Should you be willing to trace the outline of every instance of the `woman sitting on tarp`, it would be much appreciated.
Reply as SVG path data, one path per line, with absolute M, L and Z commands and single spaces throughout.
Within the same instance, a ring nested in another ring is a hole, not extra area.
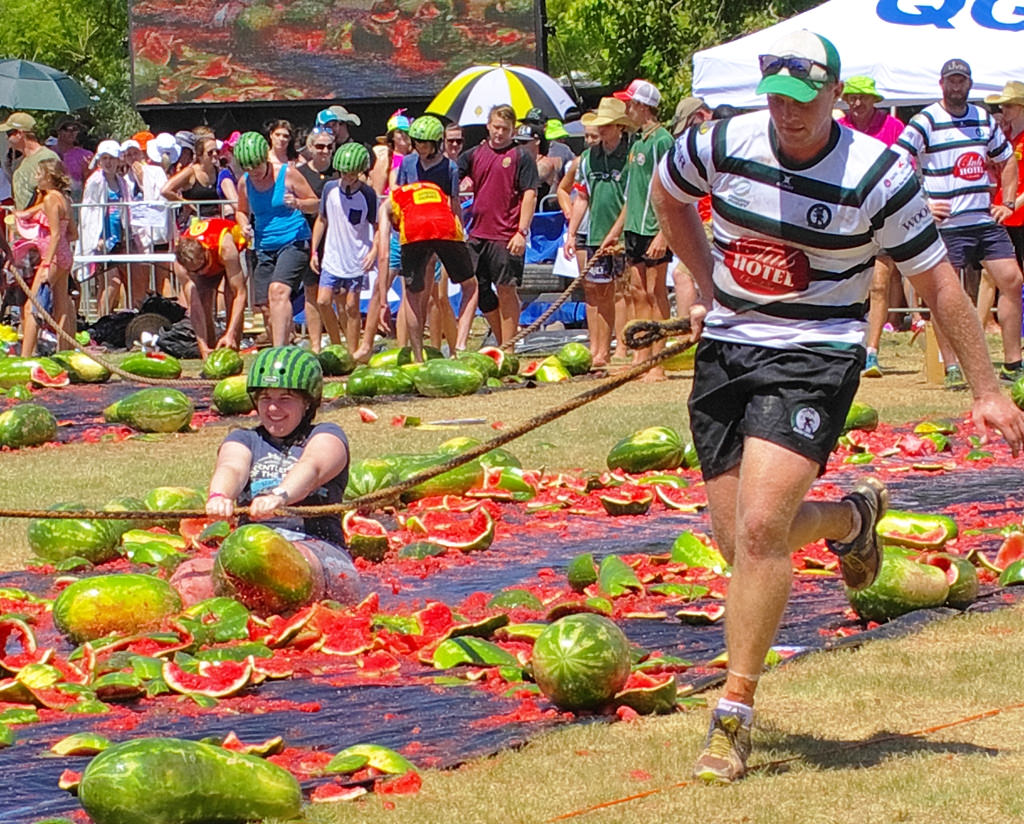
M 292 542 L 313 569 L 313 585 L 310 600 L 330 599 L 352 604 L 360 598 L 360 585 L 357 571 L 346 549 L 338 514 L 308 517 L 274 515 L 275 511 L 286 506 L 340 504 L 348 480 L 349 456 L 346 434 L 336 423 L 312 423 L 322 398 L 323 377 L 319 362 L 313 354 L 292 345 L 263 350 L 252 363 L 246 385 L 261 422 L 257 428 L 231 430 L 221 445 L 209 486 L 206 513 L 213 518 L 232 518 L 236 504 L 249 506 L 249 513 L 238 518 L 241 524 L 256 521 L 271 527 Z M 182 563 L 171 580 L 187 602 L 193 603 L 214 594 L 209 574 L 213 559 L 202 558 Z M 260 604 L 246 603 L 256 610 Z

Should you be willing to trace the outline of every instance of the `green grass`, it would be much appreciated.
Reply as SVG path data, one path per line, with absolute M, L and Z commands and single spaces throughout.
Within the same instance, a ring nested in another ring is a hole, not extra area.
M 375 797 L 308 810 L 305 820 L 319 824 L 374 821 L 532 824 L 641 794 L 646 795 L 563 820 L 594 822 L 765 822 L 1007 822 L 1019 821 L 1024 814 L 1019 775 L 1023 771 L 1024 709 L 1011 709 L 980 720 L 917 736 L 911 733 L 1018 702 L 1024 667 L 1019 651 L 1024 630 L 1024 607 L 994 613 L 946 620 L 899 640 L 872 642 L 855 651 L 814 654 L 765 675 L 759 691 L 754 765 L 776 762 L 729 789 L 694 786 L 687 779 L 706 730 L 706 713 L 697 711 L 624 723 L 576 725 L 535 737 L 528 744 L 445 771 L 425 770 L 423 790 L 413 797 Z M 98 506 L 112 497 L 141 493 L 156 485 L 205 485 L 227 425 L 217 423 L 196 432 L 154 440 L 34 449 L 0 455 L 4 508 L 39 508 L 62 499 Z M 571 397 L 592 384 L 576 383 L 451 401 L 418 399 L 375 405 L 380 421 L 364 425 L 354 408 L 327 408 L 322 418 L 340 423 L 348 432 L 355 459 L 388 452 L 425 452 L 456 433 L 484 438 Z M 628 386 L 508 445 L 527 467 L 602 469 L 607 450 L 621 437 L 644 426 L 662 423 L 685 430 L 689 379 L 678 377 L 663 383 Z M 970 399 L 923 383 L 921 350 L 905 334 L 886 336 L 881 358 L 886 378 L 863 382 L 859 397 L 878 407 L 885 422 L 964 414 Z M 0 569 L 19 568 L 29 560 L 23 520 L 0 519 Z M 432 419 L 477 416 L 487 419 L 483 425 L 435 430 L 390 426 L 391 417 L 400 414 Z

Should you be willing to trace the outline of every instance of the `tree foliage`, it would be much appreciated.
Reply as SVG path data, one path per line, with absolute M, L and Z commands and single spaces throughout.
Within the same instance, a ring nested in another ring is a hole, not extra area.
M 128 17 L 126 0 L 49 0 L 45 2 L 31 2 L 27 0 L 0 0 L 0 57 L 26 59 L 45 64 L 64 71 L 77 80 L 96 102 L 88 113 L 99 134 L 128 135 L 141 127 L 142 121 L 131 105 L 129 60 L 127 43 Z
M 571 68 L 585 71 L 596 80 L 612 85 L 624 84 L 637 77 L 648 79 L 658 85 L 668 101 L 674 101 L 690 93 L 692 77 L 692 56 L 694 52 L 763 28 L 819 4 L 817 0 L 777 0 L 771 4 L 763 0 L 566 0 L 548 0 L 548 18 L 555 31 L 549 42 L 550 68 L 554 75 L 567 70 L 561 63 L 561 47 Z

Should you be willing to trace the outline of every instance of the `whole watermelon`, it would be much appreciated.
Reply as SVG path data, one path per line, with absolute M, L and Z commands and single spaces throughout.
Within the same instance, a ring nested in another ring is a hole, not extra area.
M 149 353 L 137 352 L 129 355 L 120 363 L 120 368 L 125 371 L 143 377 L 166 379 L 175 379 L 181 376 L 182 368 L 179 360 L 173 356 L 163 353 Z
M 494 359 L 484 354 L 478 352 L 465 350 L 457 355 L 457 360 L 467 364 L 479 371 L 485 379 L 499 376 L 500 372 L 500 366 Z
M 330 344 L 317 354 L 324 376 L 337 376 L 349 374 L 356 368 L 356 362 L 346 347 L 341 344 Z
M 1024 377 L 1020 377 L 1010 386 L 1010 394 L 1013 401 L 1019 409 L 1024 409 Z
M 859 616 L 866 621 L 886 621 L 918 609 L 939 607 L 944 604 L 949 593 L 949 586 L 946 574 L 940 567 L 915 562 L 900 549 L 886 547 L 878 576 L 870 586 L 858 591 L 845 588 L 848 600 Z
M 351 462 L 345 496 L 349 498 L 356 498 L 387 487 L 395 483 L 399 479 L 393 464 L 390 460 L 378 458 L 369 458 Z
M 57 429 L 56 419 L 49 409 L 39 404 L 24 401 L 0 413 L 0 445 L 15 449 L 24 447 L 33 446 L 55 440 Z
M 568 710 L 595 710 L 606 704 L 622 688 L 629 676 L 631 667 L 629 643 L 621 629 L 607 618 L 589 612 L 563 617 L 545 628 L 534 644 L 532 660 L 533 675 L 539 688 L 556 706 Z
M 629 473 L 640 473 L 651 470 L 673 469 L 678 467 L 683 463 L 685 448 L 681 438 L 675 430 L 665 426 L 656 426 L 647 428 L 634 433 L 619 441 L 610 451 L 605 462 L 610 470 L 621 469 Z
M 95 824 L 198 824 L 202 822 L 240 822 L 265 819 L 290 820 L 298 816 L 302 805 L 301 790 L 295 777 L 281 767 L 260 757 L 228 750 L 214 744 L 171 738 L 138 738 L 113 745 L 92 759 L 84 771 L 78 790 L 79 802 Z
M 556 354 L 557 359 L 562 363 L 568 373 L 573 376 L 585 374 L 589 371 L 592 365 L 592 356 L 588 347 L 579 342 L 569 342 L 562 346 Z
M 372 397 L 378 394 L 376 375 L 376 371 L 367 366 L 359 366 L 350 374 L 346 386 L 346 395 L 353 397 Z
M 368 364 L 371 368 L 396 368 L 409 363 L 413 362 L 413 355 L 411 347 L 406 346 L 393 348 L 379 352 L 370 357 Z
M 374 379 L 376 387 L 376 395 L 391 395 L 412 394 L 415 390 L 413 379 L 407 372 L 400 368 L 380 368 L 374 369 Z
M 189 397 L 177 389 L 158 387 L 152 387 L 137 391 L 115 402 L 104 409 L 104 420 L 113 423 L 124 423 L 143 432 L 166 433 L 177 432 L 187 429 L 194 414 L 194 407 Z
M 76 643 L 102 638 L 112 634 L 130 635 L 159 628 L 165 619 L 179 612 L 183 608 L 180 596 L 167 582 L 154 576 L 134 573 L 125 573 L 90 577 L 76 581 L 64 589 L 53 604 L 53 618 L 56 628 Z
M 414 381 L 416 389 L 420 394 L 429 397 L 450 397 L 475 394 L 483 384 L 484 378 L 480 371 L 467 364 L 457 361 L 436 359 L 427 361 L 416 374 Z
M 221 379 L 215 386 L 212 395 L 212 404 L 219 414 L 226 416 L 247 414 L 254 409 L 251 397 L 247 390 L 247 377 L 243 375 L 235 375 Z
M 9 388 L 16 385 L 23 385 L 31 381 L 43 386 L 59 386 L 66 385 L 69 381 L 67 374 L 62 365 L 48 357 L 0 357 L 0 388 Z
M 242 358 L 236 350 L 224 347 L 213 350 L 207 357 L 204 362 L 201 373 L 203 377 L 220 380 L 231 376 L 240 375 L 244 369 L 244 364 Z
M 54 353 L 51 358 L 65 368 L 72 383 L 104 383 L 110 378 L 111 372 L 95 360 L 82 352 L 68 350 Z
M 36 556 L 50 563 L 58 563 L 74 556 L 82 557 L 95 564 L 102 563 L 117 556 L 117 545 L 120 532 L 113 524 L 121 523 L 97 519 L 64 519 L 45 518 L 30 520 L 27 535 L 29 544 Z M 81 503 L 61 503 L 50 508 L 63 511 L 85 509 Z
M 217 594 L 235 598 L 259 615 L 284 614 L 295 610 L 308 602 L 314 591 L 314 573 L 308 561 L 291 542 L 269 527 L 258 524 L 248 524 L 238 528 L 224 540 L 215 557 L 212 576 Z

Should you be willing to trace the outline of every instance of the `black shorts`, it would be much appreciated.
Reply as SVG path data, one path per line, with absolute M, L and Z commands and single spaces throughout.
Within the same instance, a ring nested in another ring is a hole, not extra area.
M 274 250 L 257 250 L 255 267 L 253 273 L 254 305 L 267 305 L 269 287 L 271 283 L 284 283 L 289 285 L 293 296 L 299 294 L 305 286 L 317 287 L 319 278 L 309 267 L 310 255 L 310 242 L 306 240 L 293 242 Z
M 1014 247 L 1006 228 L 997 224 L 940 230 L 940 234 L 946 246 L 950 261 L 954 268 L 961 269 L 971 265 L 979 267 L 987 260 L 1016 259 Z
M 418 293 L 424 290 L 427 266 L 435 253 L 448 273 L 449 280 L 454 283 L 462 283 L 474 277 L 473 262 L 468 248 L 465 242 L 452 240 L 423 240 L 404 244 L 401 248 L 401 271 L 409 293 Z
M 474 272 L 481 286 L 491 285 L 500 286 L 521 286 L 523 278 L 525 261 L 524 256 L 512 256 L 508 250 L 506 242 L 471 237 L 468 242 L 468 248 L 472 259 Z
M 594 260 L 594 255 L 599 246 L 589 246 L 585 247 L 589 269 L 585 277 L 586 282 L 598 284 L 609 283 L 621 277 L 625 271 L 626 265 L 625 257 L 621 254 L 606 254 Z
M 810 349 L 784 350 L 724 342 L 703 338 L 697 347 L 693 390 L 689 401 L 690 425 L 705 480 L 713 478 L 740 464 L 745 436 L 766 440 L 817 462 L 823 469 L 843 428 L 848 411 L 857 390 L 866 352 L 860 347 L 848 350 L 828 350 L 827 354 Z
M 667 248 L 664 255 L 657 259 L 647 258 L 646 251 L 655 237 L 651 235 L 643 235 L 626 230 L 624 233 L 626 258 L 630 264 L 643 264 L 649 266 L 653 266 L 671 261 L 672 253 Z

